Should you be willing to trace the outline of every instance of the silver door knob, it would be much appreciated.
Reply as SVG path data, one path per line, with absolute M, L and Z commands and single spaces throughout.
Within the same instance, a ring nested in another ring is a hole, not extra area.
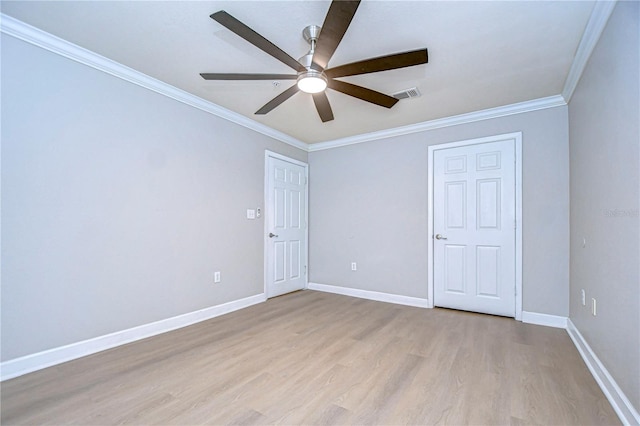
M 270 232 L 268 236 L 271 238 L 278 237 L 278 235 L 271 233 Z
M 441 234 L 436 234 L 435 237 L 437 240 L 447 240 L 447 238 L 442 236 Z

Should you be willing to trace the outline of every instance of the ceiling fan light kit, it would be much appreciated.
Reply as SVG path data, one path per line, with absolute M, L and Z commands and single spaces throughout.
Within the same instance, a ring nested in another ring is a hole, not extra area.
M 263 106 L 254 114 L 267 114 L 299 91 L 311 94 L 318 113 L 323 122 L 332 121 L 334 117 L 325 90 L 331 89 L 386 108 L 391 108 L 400 99 L 357 85 L 340 80 L 336 78 L 390 70 L 428 63 L 428 56 L 426 48 L 373 58 L 328 69 L 328 63 L 346 32 L 361 1 L 346 1 L 334 0 L 330 6 L 322 26 L 310 25 L 303 29 L 303 37 L 311 46 L 309 52 L 298 60 L 295 59 L 243 23 L 224 11 L 213 13 L 211 18 L 247 41 L 295 70 L 297 74 L 269 74 L 203 73 L 199 74 L 206 80 L 288 80 L 295 79 L 296 83 Z
M 300 90 L 306 93 L 310 93 L 310 94 L 322 92 L 327 88 L 327 78 L 321 72 L 310 70 L 299 74 L 297 81 L 297 85 Z

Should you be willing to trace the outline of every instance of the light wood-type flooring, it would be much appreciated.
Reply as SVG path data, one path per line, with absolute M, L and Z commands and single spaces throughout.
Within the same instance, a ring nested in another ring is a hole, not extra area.
M 311 291 L 301 291 L 191 326 L 23 376 L 1 383 L 1 424 L 273 424 L 386 424 L 391 425 L 414 424 L 484 425 L 517 424 L 568 425 L 619 424 L 619 420 L 586 367 L 565 330 L 525 324 L 512 319 L 441 309 L 421 309 Z

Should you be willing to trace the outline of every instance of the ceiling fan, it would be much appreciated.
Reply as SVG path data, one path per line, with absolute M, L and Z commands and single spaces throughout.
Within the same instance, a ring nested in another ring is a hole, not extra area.
M 426 48 L 372 58 L 328 69 L 328 63 L 347 30 L 361 1 L 347 1 L 333 0 L 321 28 L 312 24 L 303 30 L 303 36 L 311 47 L 309 52 L 297 61 L 292 57 L 243 23 L 224 11 L 219 11 L 209 16 L 214 20 L 257 47 L 295 70 L 296 74 L 256 74 L 234 73 L 200 73 L 205 80 L 296 80 L 296 84 L 281 93 L 258 110 L 255 114 L 262 115 L 267 114 L 299 91 L 310 93 L 322 122 L 332 121 L 334 117 L 325 90 L 329 88 L 374 104 L 390 108 L 397 102 L 397 98 L 357 85 L 342 81 L 337 78 L 389 70 L 428 63 L 428 53 Z

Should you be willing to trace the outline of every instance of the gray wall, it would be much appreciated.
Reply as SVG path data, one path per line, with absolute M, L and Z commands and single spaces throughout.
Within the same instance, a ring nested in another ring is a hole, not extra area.
M 571 188 L 571 257 L 570 318 L 638 411 L 640 411 L 640 273 L 639 269 L 640 249 L 640 179 L 639 175 L 640 141 L 640 67 L 639 62 L 640 2 L 619 2 L 583 74 L 569 105 Z M 590 303 L 582 307 L 580 289 L 585 289 L 588 300 L 596 297 L 598 309 L 596 318 L 590 314 Z M 587 239 L 586 247 L 582 247 L 583 238 Z
M 2 279 L 1 307 L 2 361 L 257 294 L 263 293 L 263 221 L 246 219 L 246 208 L 263 207 L 264 149 L 270 149 L 306 162 L 307 154 L 295 148 L 88 67 L 3 35 L 2 44 Z M 213 285 L 213 271 L 222 271 L 222 283 Z
M 523 310 L 568 317 L 569 245 L 569 175 L 567 107 L 549 109 L 526 113 L 310 153 L 310 282 L 423 298 L 427 298 L 427 174 L 428 145 L 438 144 L 518 131 L 523 132 Z M 349 265 L 354 261 L 358 263 L 358 272 L 352 272 Z

